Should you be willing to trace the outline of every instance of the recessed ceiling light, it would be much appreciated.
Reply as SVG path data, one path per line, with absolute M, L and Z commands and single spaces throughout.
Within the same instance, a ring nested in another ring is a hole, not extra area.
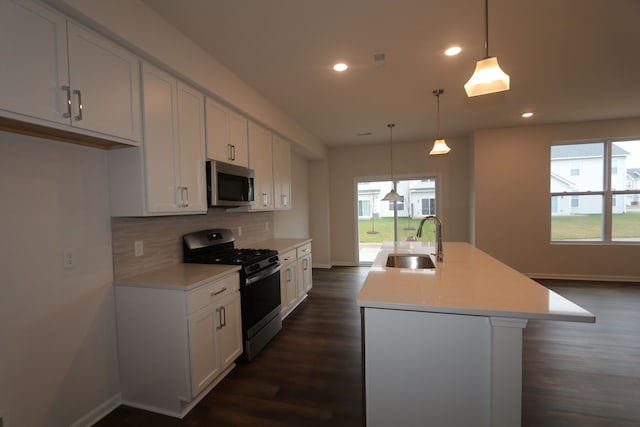
M 336 63 L 333 67 L 334 70 L 338 72 L 342 72 L 348 69 L 348 65 L 344 63 Z
M 458 55 L 461 51 L 461 47 L 457 46 L 452 46 L 445 50 L 445 55 L 449 56 L 453 56 Z
M 529 118 L 533 116 L 535 114 L 532 112 L 526 112 L 521 115 L 524 118 Z

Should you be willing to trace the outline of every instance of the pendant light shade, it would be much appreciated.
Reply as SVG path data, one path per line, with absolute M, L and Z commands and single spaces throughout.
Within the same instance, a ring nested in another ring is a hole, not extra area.
M 433 147 L 428 155 L 434 155 L 447 154 L 451 149 L 447 145 L 445 140 L 440 137 L 440 117 L 439 96 L 445 91 L 442 89 L 437 89 L 432 92 L 435 97 L 436 95 L 437 111 L 437 116 L 436 114 L 437 122 L 437 138 L 434 142 Z
M 393 156 L 392 141 L 393 127 L 395 127 L 395 124 L 391 123 L 386 126 L 390 129 L 390 166 L 391 174 L 392 188 L 390 192 L 385 195 L 382 199 L 382 201 L 402 202 L 404 201 L 404 197 L 398 194 L 395 189 L 395 182 L 393 174 Z
M 488 0 L 485 0 L 485 58 L 477 62 L 474 73 L 464 86 L 466 92 L 468 97 L 482 95 L 509 90 L 510 88 L 510 77 L 500 68 L 497 58 L 489 56 L 488 39 Z

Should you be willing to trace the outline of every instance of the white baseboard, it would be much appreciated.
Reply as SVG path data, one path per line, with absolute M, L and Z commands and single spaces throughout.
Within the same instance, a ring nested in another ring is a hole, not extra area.
M 106 401 L 99 405 L 72 424 L 70 427 L 89 427 L 93 425 L 103 418 L 108 414 L 122 404 L 120 392 Z M 5 425 L 4 427 L 9 427 Z
M 314 264 L 313 263 L 312 268 L 325 269 L 329 269 L 333 266 L 330 264 Z

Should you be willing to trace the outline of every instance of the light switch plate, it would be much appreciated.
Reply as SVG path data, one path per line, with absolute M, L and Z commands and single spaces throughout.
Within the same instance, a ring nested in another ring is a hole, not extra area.
M 136 257 L 144 255 L 144 249 L 143 242 L 142 240 L 138 240 L 134 242 L 134 254 Z

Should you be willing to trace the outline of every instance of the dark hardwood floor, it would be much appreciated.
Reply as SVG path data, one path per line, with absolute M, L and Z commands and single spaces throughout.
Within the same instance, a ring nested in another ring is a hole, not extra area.
M 306 301 L 285 320 L 283 329 L 255 361 L 238 366 L 182 420 L 121 406 L 95 425 L 102 427 L 119 426 L 172 426 L 271 427 L 360 426 L 362 422 L 360 319 L 355 297 L 368 272 L 367 268 L 338 267 L 331 270 L 313 270 L 314 287 Z M 545 285 L 597 315 L 597 324 L 531 321 L 524 331 L 523 374 L 523 427 L 548 426 L 640 426 L 640 286 L 628 284 L 544 281 Z

